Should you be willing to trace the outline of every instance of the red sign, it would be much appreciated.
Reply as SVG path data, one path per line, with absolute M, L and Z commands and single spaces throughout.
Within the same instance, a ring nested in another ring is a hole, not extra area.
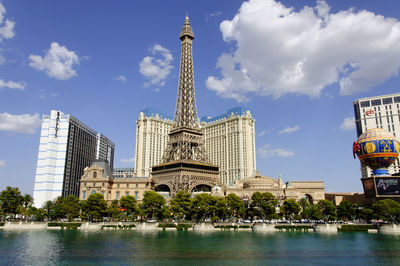
M 374 110 L 370 109 L 366 111 L 366 115 L 369 116 L 374 115 Z

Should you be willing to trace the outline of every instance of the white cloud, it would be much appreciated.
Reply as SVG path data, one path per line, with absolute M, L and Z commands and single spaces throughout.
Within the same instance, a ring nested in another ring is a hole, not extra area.
M 15 35 L 14 29 L 15 23 L 15 22 L 8 20 L 9 19 L 4 20 L 5 14 L 6 14 L 6 10 L 2 3 L 0 1 L 0 42 L 4 39 L 9 39 L 14 37 Z
M 171 64 L 173 60 L 173 57 L 170 51 L 158 44 L 156 44 L 149 50 L 152 56 L 148 56 L 144 57 L 140 63 L 139 70 L 142 75 L 150 81 L 144 84 L 145 87 L 152 85 L 164 86 L 167 78 L 170 72 L 173 67 Z
M 259 132 L 258 135 L 260 137 L 265 135 L 268 131 L 267 130 L 263 130 Z
M 133 165 L 134 161 L 134 157 L 130 157 L 132 158 L 126 158 L 119 160 L 123 163 L 127 163 L 131 164 L 132 163 Z
M 0 168 L 2 168 L 6 167 L 6 163 L 4 161 L 0 160 Z
M 278 134 L 289 134 L 299 130 L 300 129 L 299 126 L 295 125 L 297 126 L 291 127 L 287 127 L 284 129 L 278 132 Z
M 330 13 L 330 8 L 325 1 L 319 0 L 315 8 L 306 6 L 298 11 L 273 0 L 250 0 L 243 3 L 239 11 L 232 20 L 225 20 L 219 25 L 225 42 L 231 42 L 236 46 L 232 53 L 223 53 L 217 61 L 217 68 L 221 70 L 222 78 L 211 76 L 206 80 L 206 86 L 217 93 L 221 97 L 234 99 L 240 102 L 248 101 L 251 93 L 258 95 L 269 96 L 276 98 L 286 94 L 303 94 L 312 97 L 319 97 L 323 88 L 331 84 L 339 84 L 341 95 L 347 95 L 367 90 L 398 74 L 400 66 L 400 22 L 396 19 L 384 17 L 365 10 L 357 11 L 353 9 Z
M 12 81 L 8 81 L 6 82 L 0 79 L 0 89 L 4 88 L 15 89 L 23 91 L 26 85 L 26 83 L 22 81 L 16 82 Z
M 270 144 L 265 144 L 257 149 L 257 153 L 260 157 L 264 158 L 269 157 L 290 157 L 294 156 L 295 153 L 293 151 L 284 149 L 278 148 L 273 149 Z
M 124 83 L 128 82 L 127 81 L 127 78 L 125 76 L 121 75 L 120 76 L 114 77 L 114 80 L 120 81 Z
M 0 130 L 3 131 L 7 131 L 21 133 L 26 133 L 31 134 L 35 133 L 35 129 L 41 125 L 41 119 L 39 118 L 39 114 L 36 113 L 32 115 L 28 114 L 17 115 L 13 115 L 5 112 L 0 114 Z
M 74 51 L 70 51 L 64 46 L 60 46 L 56 41 L 50 44 L 50 48 L 47 52 L 44 57 L 37 55 L 30 55 L 29 58 L 31 61 L 29 65 L 34 68 L 38 70 L 43 71 L 50 77 L 62 80 L 67 80 L 77 75 L 76 70 L 72 68 L 80 63 L 80 58 L 76 55 Z
M 346 131 L 350 131 L 355 129 L 355 118 L 353 117 L 345 117 L 343 121 L 341 125 L 340 124 L 340 129 Z

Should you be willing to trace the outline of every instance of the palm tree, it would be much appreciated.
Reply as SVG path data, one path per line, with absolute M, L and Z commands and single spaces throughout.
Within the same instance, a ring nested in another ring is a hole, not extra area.
M 31 195 L 27 194 L 26 193 L 23 197 L 23 205 L 25 209 L 27 209 L 29 205 L 33 204 L 33 199 Z
M 50 200 L 49 200 L 45 202 L 44 203 L 42 207 L 46 212 L 47 215 L 46 215 L 49 220 L 50 216 L 50 213 L 54 206 L 54 203 Z

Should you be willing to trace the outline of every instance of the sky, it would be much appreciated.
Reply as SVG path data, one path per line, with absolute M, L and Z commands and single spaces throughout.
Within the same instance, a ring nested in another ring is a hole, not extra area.
M 356 137 L 352 103 L 355 99 L 400 92 L 400 12 L 400 2 L 396 0 L 375 1 L 359 0 L 328 0 L 324 1 L 274 0 L 165 1 L 159 0 L 138 1 L 78 0 L 59 1 L 45 0 L 1 0 L 0 5 L 0 189 L 10 186 L 19 187 L 22 192 L 32 194 L 36 168 L 42 116 L 54 109 L 73 115 L 92 128 L 110 138 L 116 144 L 114 167 L 134 167 L 136 121 L 140 110 L 152 107 L 173 116 L 176 100 L 180 55 L 179 35 L 187 12 L 195 35 L 193 50 L 198 117 L 219 115 L 234 107 L 240 106 L 249 107 L 256 121 L 257 168 L 263 175 L 274 177 L 281 175 L 284 180 L 321 180 L 325 182 L 326 192 L 362 192 L 360 165 L 352 156 L 352 144 Z

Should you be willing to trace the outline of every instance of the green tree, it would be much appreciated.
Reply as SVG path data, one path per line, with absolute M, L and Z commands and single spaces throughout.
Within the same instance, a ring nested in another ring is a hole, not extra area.
M 80 210 L 79 200 L 76 196 L 72 195 L 69 195 L 64 199 L 62 204 L 63 212 L 68 221 L 72 221 L 74 217 L 75 218 L 79 216 Z
M 219 220 L 225 220 L 227 217 L 227 199 L 224 197 L 211 197 L 213 198 L 211 202 L 212 203 L 211 208 L 212 212 L 212 216 L 211 217 L 213 222 L 215 222 Z
M 106 210 L 107 216 L 111 218 L 111 220 L 119 219 L 121 215 L 121 211 L 120 207 L 119 202 L 118 200 L 113 200 L 110 205 L 107 206 Z
M 66 217 L 66 213 L 64 207 L 64 202 L 65 198 L 61 196 L 60 196 L 53 200 L 53 205 L 52 210 L 50 213 L 51 218 L 57 220 L 62 219 Z
M 104 199 L 103 195 L 99 193 L 95 193 L 90 195 L 86 201 L 82 201 L 81 204 L 82 211 L 85 217 L 90 220 L 100 220 L 105 216 L 107 207 L 107 203 Z
M 312 204 L 307 197 L 304 197 L 300 199 L 299 203 L 301 207 L 302 210 L 304 210 L 312 205 Z
M 323 217 L 323 219 L 325 222 L 331 220 L 336 220 L 336 207 L 331 201 L 327 200 L 321 200 L 318 202 L 318 206 L 320 207 Z
M 227 201 L 227 213 L 229 217 L 233 217 L 234 219 L 238 219 L 238 218 L 243 216 L 244 203 L 237 195 L 233 194 L 230 194 L 226 197 Z
M 0 193 L 0 204 L 2 212 L 6 215 L 10 214 L 14 216 L 14 218 L 17 213 L 17 207 L 22 206 L 24 198 L 21 194 L 21 193 L 17 187 L 13 188 L 9 186 L 7 186 L 7 188 Z
M 350 221 L 354 220 L 356 214 L 356 210 L 354 204 L 346 200 L 344 200 L 343 199 L 337 208 L 337 215 L 338 219 L 347 220 L 345 221 Z
M 133 196 L 129 195 L 125 196 L 122 196 L 119 202 L 119 203 L 122 209 L 125 209 L 125 211 L 128 217 L 135 218 L 132 216 L 136 215 L 137 211 L 137 204 L 136 200 Z
M 33 204 L 33 197 L 31 195 L 27 194 L 26 193 L 23 197 L 23 205 L 25 209 L 29 208 L 27 207 Z
M 212 196 L 206 193 L 200 193 L 202 194 L 198 194 L 190 201 L 192 201 L 191 208 L 191 215 L 196 221 L 201 222 L 212 218 L 212 211 L 213 213 L 212 207 L 215 203 Z
M 54 206 L 53 202 L 51 200 L 47 200 L 49 201 L 44 202 L 42 206 L 42 207 L 45 212 L 45 216 L 46 214 L 47 219 L 50 219 L 51 216 L 50 216 Z
M 170 202 L 170 208 L 172 212 L 174 217 L 175 217 L 180 221 L 186 217 L 190 212 L 191 204 L 191 194 L 184 191 L 179 191 L 175 196 Z
M 277 199 L 271 193 L 265 192 L 266 193 L 254 192 L 251 198 L 250 210 L 251 216 L 256 216 L 260 218 L 265 218 L 269 219 L 273 217 L 274 216 L 276 212 L 275 208 L 277 204 Z
M 303 210 L 301 214 L 304 219 L 313 220 L 322 220 L 323 218 L 322 212 L 320 206 L 317 204 L 312 204 L 304 209 Z
M 374 210 L 368 207 L 363 207 L 359 209 L 357 213 L 357 218 L 365 222 L 369 222 L 374 216 Z
M 297 215 L 298 215 L 301 210 L 301 206 L 300 205 L 296 200 L 292 199 L 288 199 L 284 201 L 282 207 L 281 205 L 280 211 L 284 216 L 286 218 L 290 220 L 290 221 Z
M 383 199 L 385 200 L 381 200 L 376 203 L 372 205 L 372 209 L 373 209 L 377 218 L 385 220 L 391 222 L 391 223 L 400 222 L 400 204 L 397 202 L 393 200 L 389 199 Z
M 158 219 L 162 219 L 163 217 L 163 208 L 166 202 L 164 197 L 158 193 L 153 191 L 146 191 L 144 194 L 143 200 L 141 206 L 140 206 L 143 211 L 146 218 L 151 219 L 157 218 Z

